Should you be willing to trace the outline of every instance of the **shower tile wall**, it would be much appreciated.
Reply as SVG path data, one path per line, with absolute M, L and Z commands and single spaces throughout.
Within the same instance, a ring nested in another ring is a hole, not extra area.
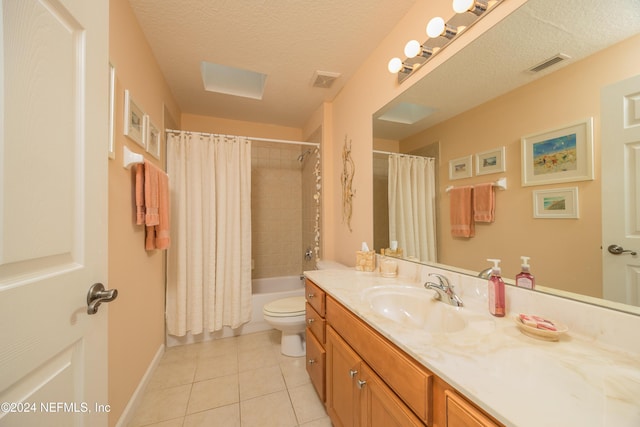
M 252 255 L 254 268 L 251 277 L 258 278 L 297 275 L 303 271 L 302 263 L 303 257 L 302 248 L 302 183 L 301 162 L 296 159 L 302 153 L 300 146 L 273 143 L 253 142 L 252 149 Z

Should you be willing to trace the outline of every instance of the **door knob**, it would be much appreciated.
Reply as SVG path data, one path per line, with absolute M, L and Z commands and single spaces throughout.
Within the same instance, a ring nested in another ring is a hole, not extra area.
M 607 248 L 610 253 L 615 255 L 619 255 L 623 253 L 629 253 L 633 256 L 637 255 L 637 252 L 630 250 L 626 250 L 622 247 L 618 245 L 612 244 Z
M 96 314 L 101 303 L 113 301 L 117 297 L 118 293 L 117 289 L 106 290 L 103 284 L 99 283 L 95 283 L 95 284 L 91 286 L 87 295 L 87 306 L 88 304 L 87 313 L 90 315 Z

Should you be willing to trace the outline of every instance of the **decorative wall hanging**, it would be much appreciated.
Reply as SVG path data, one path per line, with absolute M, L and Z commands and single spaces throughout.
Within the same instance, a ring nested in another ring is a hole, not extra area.
M 521 138 L 522 148 L 522 185 L 527 186 L 589 180 L 594 179 L 593 150 L 593 118 L 572 123 L 562 127 L 544 132 L 525 136 Z
M 504 172 L 506 171 L 505 158 L 505 148 L 503 145 L 502 147 L 479 153 L 475 155 L 476 163 L 476 175 L 481 175 Z
M 455 159 L 449 161 L 449 179 L 452 180 L 471 177 L 472 175 L 472 156 L 467 156 Z
M 124 134 L 141 146 L 145 148 L 144 133 L 144 111 L 135 103 L 128 90 L 125 90 L 124 111 Z
M 578 199 L 578 187 L 571 187 L 569 188 L 560 188 L 549 190 L 537 190 L 533 191 L 533 214 L 534 218 L 579 218 Z
M 353 179 L 355 172 L 355 165 L 351 155 L 351 140 L 348 140 L 347 135 L 345 135 L 345 140 L 342 152 L 343 168 L 341 175 L 342 191 L 342 222 L 347 224 L 349 231 L 352 231 L 351 225 L 352 209 L 352 199 L 354 196 L 354 191 L 352 188 Z
M 160 159 L 161 140 L 162 136 L 161 133 L 155 124 L 150 119 L 149 115 L 145 115 L 145 126 L 144 126 L 146 134 L 146 151 L 150 154 L 157 159 Z

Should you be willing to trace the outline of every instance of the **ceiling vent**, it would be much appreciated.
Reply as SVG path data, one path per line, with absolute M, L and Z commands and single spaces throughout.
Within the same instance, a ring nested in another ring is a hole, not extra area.
M 312 87 L 323 88 L 327 89 L 331 87 L 336 79 L 342 74 L 339 73 L 323 71 L 315 71 L 312 77 L 311 84 Z
M 534 66 L 527 71 L 533 73 L 537 73 L 570 58 L 570 56 L 560 53 L 553 56 Z

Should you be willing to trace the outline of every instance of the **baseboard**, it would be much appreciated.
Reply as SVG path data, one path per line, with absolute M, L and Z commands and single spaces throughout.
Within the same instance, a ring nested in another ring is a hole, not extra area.
M 161 344 L 145 373 L 141 380 L 116 424 L 116 427 L 126 427 L 131 421 L 137 409 L 141 402 L 145 389 L 158 365 L 160 362 L 165 351 L 165 345 Z

